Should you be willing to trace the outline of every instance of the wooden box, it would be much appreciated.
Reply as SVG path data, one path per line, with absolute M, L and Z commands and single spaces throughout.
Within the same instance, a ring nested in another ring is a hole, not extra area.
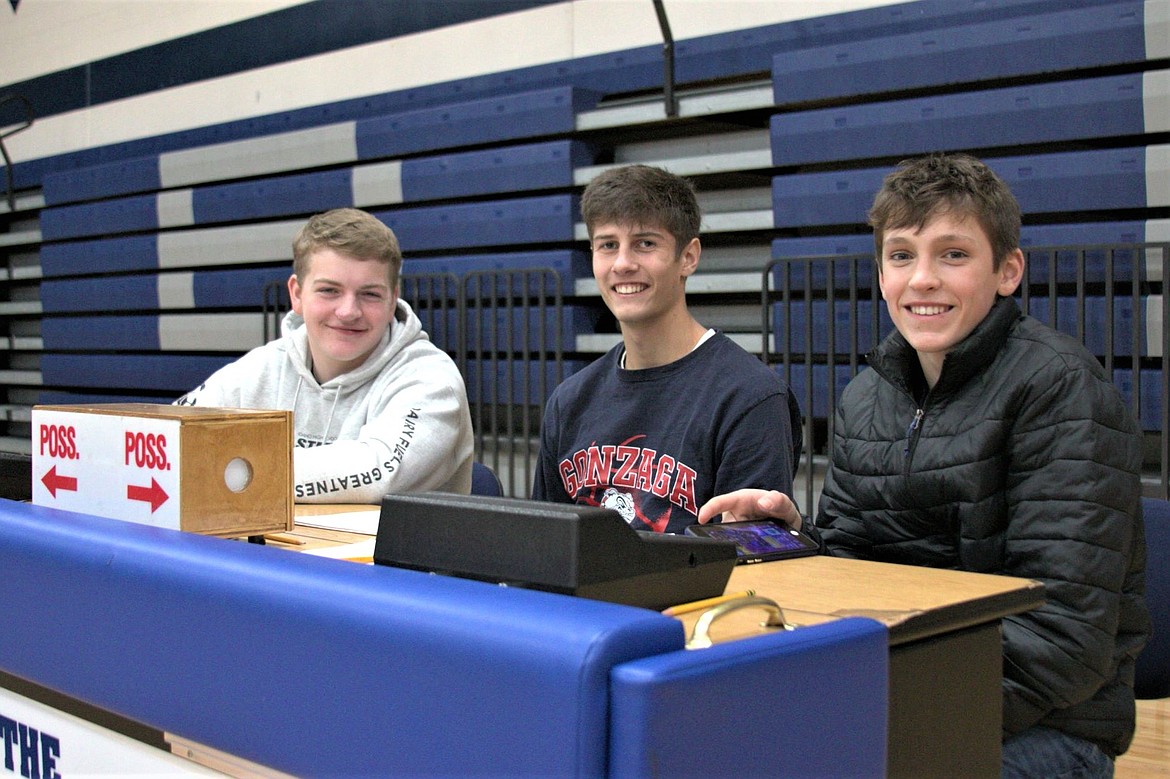
M 87 514 L 212 535 L 234 537 L 293 529 L 292 413 L 288 411 L 253 410 L 127 403 L 115 404 L 35 406 L 32 412 L 32 502 L 38 504 Z

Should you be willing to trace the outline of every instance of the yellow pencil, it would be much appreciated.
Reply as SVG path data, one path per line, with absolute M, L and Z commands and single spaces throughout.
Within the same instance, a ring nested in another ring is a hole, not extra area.
M 364 563 L 373 563 L 373 556 L 356 556 L 354 557 L 349 557 L 341 558 L 347 561 L 353 562 Z
M 670 607 L 662 611 L 663 615 L 672 616 L 703 610 L 738 598 L 754 596 L 755 594 L 754 590 L 747 590 L 706 599 L 685 603 Z

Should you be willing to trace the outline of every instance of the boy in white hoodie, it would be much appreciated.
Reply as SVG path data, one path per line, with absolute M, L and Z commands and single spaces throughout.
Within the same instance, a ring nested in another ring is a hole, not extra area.
M 397 295 L 403 254 L 391 229 L 364 211 L 346 208 L 313 215 L 293 242 L 294 270 L 288 281 L 292 310 L 282 321 L 282 337 L 252 351 L 214 373 L 204 383 L 175 402 L 180 405 L 292 410 L 294 414 L 294 496 L 298 503 L 378 503 L 385 494 L 438 490 L 468 494 L 471 481 L 472 429 L 463 379 L 451 358 L 431 342 L 414 311 Z

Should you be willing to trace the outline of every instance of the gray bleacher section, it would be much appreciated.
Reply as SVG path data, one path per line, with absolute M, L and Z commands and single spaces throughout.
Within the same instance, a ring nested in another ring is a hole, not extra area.
M 803 399 L 810 471 L 824 458 L 826 424 L 837 392 L 865 364 L 860 357 L 889 326 L 875 288 L 865 211 L 885 172 L 905 156 L 933 150 L 971 149 L 1008 180 L 1026 211 L 1023 244 L 1034 253 L 1029 310 L 1082 333 L 1113 370 L 1150 431 L 1165 431 L 1164 306 L 1160 257 L 1135 249 L 1114 264 L 1111 251 L 1045 253 L 1041 247 L 1144 244 L 1170 241 L 1170 19 L 1159 4 L 1097 0 L 924 0 L 679 42 L 679 119 L 667 121 L 660 94 L 661 60 L 641 49 L 431 88 L 171 136 L 69 156 L 41 177 L 45 204 L 26 207 L 41 220 L 14 221 L 9 257 L 34 255 L 40 267 L 39 299 L 0 312 L 35 322 L 36 334 L 9 348 L 7 401 L 16 421 L 31 402 L 136 398 L 170 400 L 235 355 L 265 340 L 262 290 L 287 278 L 291 238 L 309 213 L 346 204 L 366 208 L 395 229 L 407 254 L 403 291 L 435 337 L 464 367 L 480 436 L 477 454 L 510 474 L 499 453 L 526 461 L 504 488 L 523 495 L 541 405 L 555 383 L 621 340 L 598 299 L 576 207 L 580 188 L 608 165 L 637 162 L 662 165 L 697 181 L 705 214 L 703 262 L 687 289 L 700 319 L 777 364 Z M 1105 339 L 1106 322 L 1138 326 L 1141 338 Z M 1164 491 L 1166 436 L 1159 446 Z

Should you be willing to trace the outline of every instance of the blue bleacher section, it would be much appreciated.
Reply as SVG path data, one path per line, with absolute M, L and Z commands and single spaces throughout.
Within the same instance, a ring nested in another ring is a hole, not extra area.
M 251 263 L 289 258 L 291 241 L 300 222 L 217 228 L 199 231 L 184 231 L 43 244 L 41 251 L 42 274 L 47 277 L 178 268 L 214 262 L 223 265 Z M 415 252 L 573 241 L 577 198 L 567 193 L 526 198 L 371 211 L 394 230 L 401 243 Z
M 555 275 L 562 290 L 571 289 L 575 279 L 587 277 L 591 274 L 591 261 L 588 252 L 571 249 L 554 249 L 545 251 L 526 251 L 504 253 L 466 254 L 454 256 L 432 256 L 407 259 L 404 265 L 403 294 L 409 298 L 417 284 L 426 282 L 415 277 L 428 277 L 438 274 L 452 274 L 461 278 L 471 277 L 469 287 L 477 297 L 516 294 L 531 294 L 542 289 L 541 284 L 525 271 L 547 269 Z
M 41 367 L 45 385 L 52 387 L 91 389 L 115 389 L 126 393 L 147 392 L 171 393 L 175 398 L 198 385 L 216 370 L 231 361 L 234 357 L 158 354 L 86 354 L 46 353 L 42 356 Z
M 1161 431 L 1166 412 L 1163 406 L 1162 394 L 1165 378 L 1160 371 L 1151 369 L 1141 369 L 1136 382 L 1132 370 L 1118 369 L 1113 372 L 1114 383 L 1130 407 L 1143 430 L 1148 431 Z M 1138 400 L 1135 405 L 1135 384 L 1137 384 L 1137 394 Z
M 829 301 L 823 299 L 809 300 L 796 299 L 785 304 L 776 302 L 772 307 L 772 329 L 777 351 L 786 349 L 793 360 L 805 355 L 843 355 L 864 354 L 876 346 L 880 340 L 893 331 L 893 324 L 883 303 L 876 303 L 867 296 L 851 302 L 847 297 L 833 300 L 833 317 L 829 316 Z
M 378 176 L 377 192 L 391 194 L 379 202 L 405 203 L 571 186 L 574 168 L 593 164 L 593 154 L 586 144 L 566 140 L 423 158 L 409 159 L 389 167 L 385 165 L 307 173 L 114 199 L 90 203 L 44 208 L 41 217 L 42 236 L 47 241 L 153 230 L 169 227 L 216 224 L 317 212 L 342 205 L 363 206 L 364 193 L 372 188 L 364 183 L 372 176 Z M 176 217 L 176 212 L 188 214 L 188 218 Z
M 44 313 L 86 312 L 194 307 L 198 309 L 253 307 L 262 299 L 265 287 L 272 283 L 285 284 L 291 270 L 286 262 L 278 267 L 111 276 L 47 279 L 41 283 L 41 300 Z
M 17 188 L 44 186 L 46 202 L 57 203 L 101 197 L 109 180 L 125 181 L 123 192 L 150 191 L 166 186 L 158 175 L 157 154 L 266 136 L 489 97 L 570 85 L 599 94 L 620 94 L 661 88 L 663 70 L 662 47 L 657 45 L 562 60 L 558 62 L 487 74 L 219 124 L 69 153 L 52 158 L 16 163 L 14 172 Z M 922 0 L 829 15 L 783 24 L 697 37 L 676 42 L 676 73 L 679 84 L 788 70 L 775 59 L 786 54 L 799 62 L 818 47 L 844 46 L 851 49 L 864 42 L 907 33 L 929 33 L 976 23 L 1002 23 L 1025 16 L 1069 9 L 1067 0 L 1001 0 L 992 4 L 975 0 Z M 1076 0 L 1072 5 L 1085 11 L 1114 4 L 1116 0 Z M 791 99 L 780 93 L 776 104 L 788 103 Z M 1108 27 L 1100 39 L 1113 43 Z M 76 171 L 89 171 L 75 179 L 68 178 Z
M 957 21 L 947 27 L 879 35 L 826 46 L 805 48 L 779 53 L 773 59 L 773 84 L 777 104 L 845 98 L 939 85 L 1141 62 L 1147 59 L 1146 24 L 1141 0 L 1100 4 L 1069 3 L 1049 4 L 1046 11 L 1004 19 Z
M 1145 95 L 1170 95 L 1170 73 L 1136 74 L 985 90 L 774 115 L 770 123 L 774 164 L 782 166 L 878 157 L 885 155 L 907 156 L 942 149 L 980 148 L 993 139 L 1000 146 L 1045 143 L 1082 138 L 1086 127 L 1092 127 L 1097 138 L 1134 136 L 1146 131 Z M 1160 126 L 1149 131 L 1170 129 Z
M 989 155 L 984 160 L 1011 188 L 1025 213 L 1043 214 L 1153 208 L 1170 206 L 1170 194 L 1156 183 L 1165 182 L 1170 174 L 1170 146 L 1155 145 L 1147 147 L 1130 147 L 1005 157 Z M 775 227 L 794 228 L 829 225 L 853 225 L 864 221 L 865 215 L 890 166 L 877 168 L 850 169 L 776 176 L 773 181 Z
M 474 351 L 486 350 L 516 353 L 544 353 L 563 344 L 572 344 L 578 334 L 594 333 L 601 313 L 594 307 L 569 305 L 563 307 L 558 318 L 556 312 L 541 308 L 518 307 L 512 308 L 492 308 L 487 311 L 474 308 L 467 311 L 467 349 Z
M 658 105 L 663 53 L 655 46 L 580 58 L 144 139 L 16 165 L 16 174 L 43 187 L 45 206 L 40 212 L 42 396 L 140 392 L 170 398 L 264 337 L 254 325 L 265 290 L 289 275 L 290 242 L 308 214 L 337 206 L 364 207 L 395 230 L 406 253 L 402 297 L 412 302 L 435 342 L 461 360 L 473 404 L 541 404 L 556 383 L 595 357 L 605 336 L 617 336 L 595 292 L 579 221 L 579 191 L 587 177 L 615 160 L 686 165 L 708 203 L 712 252 L 759 252 L 757 263 L 729 269 L 746 277 L 773 260 L 762 310 L 755 289 L 691 293 L 700 320 L 726 330 L 725 314 L 743 336 L 768 334 L 813 425 L 831 413 L 833 396 L 864 363 L 859 357 L 891 329 L 876 289 L 873 240 L 864 220 L 874 193 L 898 159 L 934 150 L 970 150 L 987 161 L 1014 190 L 1025 216 L 1021 244 L 1028 253 L 1026 307 L 1083 340 L 1136 398 L 1144 428 L 1163 427 L 1162 272 L 1136 246 L 1170 238 L 1170 42 L 1159 41 L 1167 20 L 1139 0 L 920 0 L 678 41 L 676 74 L 696 94 L 758 90 L 770 78 L 772 106 L 721 110 L 717 99 L 683 120 L 629 119 L 630 126 L 590 125 L 609 110 Z M 736 170 L 735 153 L 715 160 L 722 138 L 745 131 L 770 143 L 770 166 L 756 157 Z M 743 333 L 743 321 L 760 321 L 759 331 Z M 546 354 L 527 353 L 543 339 Z
M 500 246 L 572 241 L 577 211 L 577 198 L 571 195 L 559 194 L 488 202 L 461 203 L 388 211 L 374 210 L 373 214 L 393 229 L 402 244 L 418 251 Z
M 582 360 L 566 360 L 559 365 L 539 360 L 525 362 L 517 360 L 505 361 L 470 359 L 465 372 L 468 400 L 474 404 L 482 403 L 526 405 L 543 405 L 555 387 L 566 377 L 578 371 L 589 363 Z

